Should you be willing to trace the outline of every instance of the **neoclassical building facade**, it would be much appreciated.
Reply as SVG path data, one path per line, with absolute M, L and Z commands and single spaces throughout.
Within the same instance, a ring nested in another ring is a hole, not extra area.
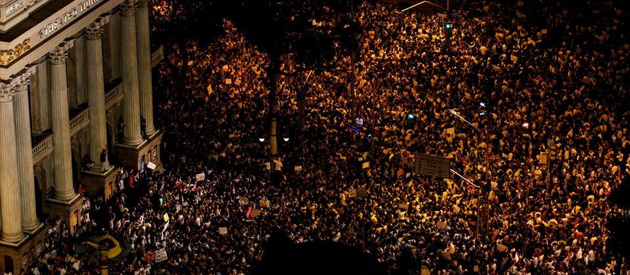
M 148 0 L 0 0 L 0 266 L 0 271 L 17 273 L 41 255 L 47 230 L 41 221 L 44 215 L 59 216 L 73 231 L 80 222 L 83 194 L 78 190 L 86 190 L 90 196 L 111 196 L 118 169 L 122 166 L 140 169 L 149 166 L 162 170 L 159 148 L 163 134 L 154 127 L 153 116 L 152 69 L 162 58 L 161 50 L 153 50 L 150 42 L 149 7 Z

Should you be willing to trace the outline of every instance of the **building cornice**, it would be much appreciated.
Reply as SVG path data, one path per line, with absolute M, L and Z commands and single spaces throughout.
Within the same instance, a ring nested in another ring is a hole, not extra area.
M 0 1 L 0 32 L 6 32 L 14 27 L 27 18 L 32 11 L 36 10 L 43 5 L 49 2 L 55 0 L 10 0 L 8 1 Z
M 63 41 L 86 28 L 104 14 L 108 14 L 112 10 L 123 2 L 123 0 L 74 0 L 69 3 L 48 17 L 24 32 L 10 41 L 0 41 L 0 81 L 8 79 L 27 66 L 47 54 Z M 4 59 L 1 57 L 4 52 Z

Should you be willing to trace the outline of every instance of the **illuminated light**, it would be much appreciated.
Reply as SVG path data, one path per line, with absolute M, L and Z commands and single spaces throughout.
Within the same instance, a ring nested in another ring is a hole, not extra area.
M 483 107 L 486 107 L 486 104 L 483 102 L 482 102 L 479 104 Z
M 289 140 L 289 139 L 290 138 L 286 137 L 282 139 L 286 142 L 290 141 Z
M 525 122 L 527 123 L 523 123 L 522 125 L 524 128 L 528 128 L 529 127 L 529 123 Z
M 407 117 L 408 120 L 413 120 L 415 117 L 415 115 L 413 114 L 408 114 Z
M 261 142 L 264 142 L 265 140 L 265 138 L 259 138 L 260 143 Z
M 482 116 L 486 115 L 486 112 L 481 112 L 480 115 Z
M 446 29 L 448 30 L 452 29 L 452 24 L 450 23 L 446 23 L 445 26 Z

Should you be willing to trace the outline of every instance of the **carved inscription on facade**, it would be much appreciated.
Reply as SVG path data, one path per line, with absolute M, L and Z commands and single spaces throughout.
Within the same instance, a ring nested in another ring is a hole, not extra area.
M 5 7 L 5 14 L 7 17 L 18 11 L 24 7 L 23 2 L 24 1 L 17 1 Z
M 51 22 L 39 31 L 39 38 L 45 38 L 51 35 L 60 29 L 64 26 L 73 21 L 80 15 L 96 6 L 98 4 L 104 0 L 85 0 L 78 5 L 67 11 L 61 16 L 57 18 Z

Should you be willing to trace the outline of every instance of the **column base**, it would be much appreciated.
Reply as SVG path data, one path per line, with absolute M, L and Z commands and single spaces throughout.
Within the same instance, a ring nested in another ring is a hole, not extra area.
M 75 197 L 70 200 L 66 201 L 62 201 L 52 198 L 48 198 L 45 203 L 45 213 L 51 216 L 58 216 L 61 220 L 67 224 L 70 231 L 70 233 L 74 233 L 81 222 L 81 213 L 83 201 L 83 197 L 79 193 Z
M 141 138 L 132 140 L 131 140 L 124 138 L 122 144 L 120 145 L 131 147 L 141 146 L 142 142 L 143 143 L 147 141 Z
M 18 243 L 11 243 L 0 241 L 0 271 L 4 272 L 7 268 L 11 268 L 10 264 L 13 266 L 13 274 L 22 274 L 24 269 L 28 268 L 30 264 L 39 259 L 45 248 L 45 239 L 47 235 L 47 227 L 42 224 L 39 227 L 32 231 L 27 233 L 25 238 Z M 5 257 L 9 257 L 12 262 L 8 263 Z
M 137 170 L 143 169 L 151 163 L 155 164 L 156 167 L 152 170 L 163 171 L 163 168 L 160 155 L 160 146 L 163 135 L 162 131 L 157 131 L 152 135 L 147 137 L 147 139 L 142 143 L 136 146 L 132 146 L 121 144 L 117 144 L 115 148 L 115 153 L 118 158 L 120 163 L 125 167 L 130 167 Z
M 90 198 L 94 198 L 101 195 L 107 200 L 110 198 L 114 191 L 115 182 L 117 175 L 118 169 L 112 165 L 109 165 L 108 169 L 102 172 L 99 172 L 87 170 L 82 171 L 82 181 L 85 188 L 88 193 Z

